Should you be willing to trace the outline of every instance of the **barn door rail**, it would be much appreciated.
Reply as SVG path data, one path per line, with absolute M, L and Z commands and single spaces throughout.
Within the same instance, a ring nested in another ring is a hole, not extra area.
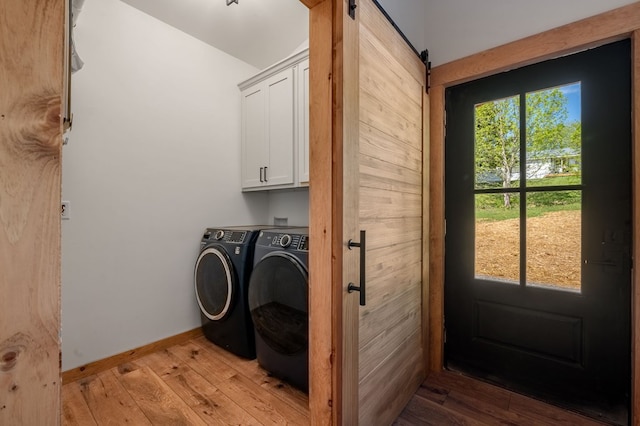
M 351 293 L 357 290 L 360 294 L 360 298 L 359 302 L 360 306 L 366 306 L 366 279 L 365 275 L 366 267 L 366 230 L 360 230 L 360 242 L 354 242 L 351 238 L 348 242 L 348 249 L 350 250 L 355 247 L 358 247 L 360 250 L 360 282 L 358 286 L 351 282 L 348 285 L 348 293 Z

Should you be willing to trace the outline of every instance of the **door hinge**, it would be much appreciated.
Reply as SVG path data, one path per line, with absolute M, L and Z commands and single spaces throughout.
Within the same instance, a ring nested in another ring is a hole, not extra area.
M 357 7 L 356 0 L 349 0 L 349 2 L 348 13 L 351 18 L 355 20 L 355 10 Z

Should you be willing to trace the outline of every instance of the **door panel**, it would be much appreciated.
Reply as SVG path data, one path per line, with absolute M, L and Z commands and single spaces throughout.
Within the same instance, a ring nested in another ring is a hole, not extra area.
M 358 424 L 391 424 L 424 378 L 422 314 L 422 283 L 423 163 L 423 104 L 425 89 L 425 66 L 371 0 L 358 2 L 358 107 L 359 134 L 357 150 L 350 163 L 345 153 L 345 175 L 357 170 L 357 178 L 345 183 L 344 200 L 356 199 L 357 210 L 345 210 L 345 215 L 358 215 L 344 221 L 358 224 L 358 229 L 366 230 L 366 305 L 359 307 L 351 302 L 359 296 L 345 292 L 345 323 L 351 318 L 358 323 L 358 347 L 351 351 L 345 343 L 346 359 L 357 358 Z M 354 251 L 345 249 L 346 260 Z M 345 235 L 345 239 L 357 239 L 357 235 Z
M 445 198 L 447 219 L 445 273 L 446 360 L 449 365 L 594 416 L 606 413 L 612 421 L 626 422 L 630 374 L 630 262 L 629 253 L 631 217 L 630 130 L 630 48 L 628 40 L 447 89 L 446 190 Z M 578 108 L 582 135 L 571 140 L 564 132 L 571 126 L 568 118 L 557 126 L 550 125 L 562 109 L 544 119 L 545 136 L 536 141 L 536 116 L 542 109 L 532 107 L 535 91 L 558 89 L 545 105 L 570 97 L 561 92 L 568 87 L 580 86 L 579 108 L 569 105 L 567 113 Z M 491 171 L 488 145 L 482 145 L 483 133 L 503 117 L 512 117 L 501 121 L 503 153 L 509 151 L 508 138 L 517 139 L 516 162 L 502 156 L 502 165 Z M 502 233 L 489 233 L 500 240 L 480 262 L 476 256 L 487 219 L 493 228 L 502 228 Z M 531 219 L 562 211 L 576 216 L 565 224 L 556 217 L 541 228 Z M 565 254 L 573 256 L 559 270 L 559 275 L 539 279 L 539 274 Z M 502 217 L 482 218 L 481 205 L 498 201 Z M 545 246 L 553 236 L 574 226 L 563 245 Z M 496 255 L 515 236 L 511 260 Z M 491 122 L 483 122 L 483 106 L 496 106 Z M 496 107 L 506 99 L 515 99 L 509 111 Z M 487 275 L 484 262 L 494 260 L 498 267 Z M 500 272 L 515 266 L 514 271 L 500 276 Z M 569 285 L 549 286 L 565 279 Z M 577 139 L 579 149 L 570 144 Z

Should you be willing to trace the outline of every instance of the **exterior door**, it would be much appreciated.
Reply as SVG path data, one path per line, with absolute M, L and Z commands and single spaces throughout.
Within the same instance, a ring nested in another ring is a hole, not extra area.
M 344 396 L 358 395 L 352 419 L 345 416 L 345 423 L 368 425 L 392 423 L 424 378 L 424 357 L 422 335 L 422 276 L 423 172 L 424 120 L 423 107 L 428 101 L 425 88 L 425 66 L 372 0 L 360 0 L 356 12 L 357 45 L 351 46 L 358 64 L 350 64 L 357 68 L 358 87 L 352 92 L 344 91 L 357 97 L 357 109 L 353 109 L 359 137 L 344 141 L 344 212 L 343 255 L 345 260 L 344 305 Z M 347 290 L 348 282 L 361 287 L 361 292 Z M 361 247 L 347 247 L 350 239 Z
M 626 425 L 630 386 L 630 286 L 631 198 L 630 44 L 628 40 L 453 87 L 446 91 L 447 132 L 445 161 L 446 167 L 445 354 L 447 365 L 572 409 Z

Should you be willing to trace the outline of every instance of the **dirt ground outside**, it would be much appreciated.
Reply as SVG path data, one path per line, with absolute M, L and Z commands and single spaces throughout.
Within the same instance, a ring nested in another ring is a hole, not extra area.
M 527 219 L 527 284 L 532 285 L 544 285 L 579 290 L 581 278 L 581 215 L 579 210 L 548 212 L 547 214 Z M 519 282 L 519 256 L 520 250 L 519 231 L 519 219 L 508 219 L 499 221 L 477 221 L 476 226 L 476 276 L 485 276 L 508 281 Z

